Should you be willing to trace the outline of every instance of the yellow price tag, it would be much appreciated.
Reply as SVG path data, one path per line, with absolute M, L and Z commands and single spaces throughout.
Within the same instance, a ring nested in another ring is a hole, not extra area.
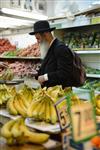
M 93 107 L 91 103 L 84 103 L 84 104 L 73 106 L 71 107 L 71 111 L 72 127 L 73 139 L 77 142 L 88 139 L 89 138 L 95 135 L 96 135 L 97 131 L 96 126 L 95 115 L 94 117 Z
M 61 130 L 64 130 L 67 126 L 68 128 L 69 122 L 69 116 L 67 112 L 67 108 L 66 101 L 65 97 L 63 98 L 57 102 L 55 106 L 56 106 L 57 113 L 60 124 Z

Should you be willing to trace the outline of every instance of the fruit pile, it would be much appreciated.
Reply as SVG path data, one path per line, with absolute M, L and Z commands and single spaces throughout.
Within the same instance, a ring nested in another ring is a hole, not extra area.
M 13 71 L 14 75 L 18 76 L 19 77 L 29 77 L 33 76 L 37 73 L 36 69 L 37 70 L 40 65 L 41 64 L 37 63 L 36 64 L 31 62 L 27 62 L 21 61 L 22 62 L 16 61 L 12 63 L 9 63 L 9 68 Z
M 100 94 L 98 94 L 95 99 L 96 103 L 96 115 L 99 115 L 100 117 Z
M 43 88 L 40 88 L 36 90 L 34 90 L 26 85 L 24 85 L 23 88 L 16 92 L 15 88 L 12 88 L 10 93 L 12 93 L 12 96 L 7 103 L 7 108 L 10 114 L 15 115 L 20 115 L 24 117 L 28 117 L 32 118 L 37 121 L 43 121 L 48 123 L 55 124 L 58 120 L 56 112 L 54 105 L 60 98 L 64 96 L 66 92 L 70 92 L 70 90 L 64 91 L 62 88 L 62 86 L 57 86 L 46 88 L 46 87 L 42 89 Z M 74 105 L 81 104 L 82 102 L 77 95 L 73 94 L 72 98 L 71 99 L 72 103 L 70 104 Z
M 1 54 L 6 51 L 15 51 L 16 50 L 16 46 L 11 44 L 9 40 L 7 39 L 0 39 L 0 54 Z
M 14 74 L 12 70 L 9 68 L 4 68 L 2 69 L 1 67 L 0 72 L 0 80 L 5 80 L 9 81 L 13 79 L 14 78 Z
M 41 144 L 45 142 L 49 139 L 49 135 L 44 133 L 38 133 L 34 130 L 35 131 L 30 131 L 28 127 L 26 126 L 23 118 L 19 118 L 15 120 L 12 120 L 8 122 L 2 127 L 1 131 L 1 135 L 5 138 L 6 138 L 7 142 L 9 145 L 18 144 L 32 143 L 37 144 Z
M 0 84 L 0 105 L 4 104 L 5 103 L 11 98 L 11 94 L 9 88 L 5 85 Z
M 28 117 L 33 117 L 35 120 L 40 121 L 46 121 L 44 122 L 55 124 L 57 121 L 57 116 L 56 111 L 54 106 L 54 102 L 51 97 L 47 95 L 44 89 L 42 90 L 37 92 L 34 96 L 34 102 L 33 100 L 31 104 L 28 108 L 27 113 Z
M 20 115 L 24 117 L 27 117 L 27 109 L 31 103 L 33 99 L 34 90 L 33 90 L 27 86 L 25 85 L 23 89 L 20 91 L 18 92 L 20 93 L 15 92 L 13 93 L 13 97 L 11 97 L 11 98 L 7 103 L 7 108 L 10 114 L 15 115 Z
M 21 50 L 17 53 L 17 56 L 22 57 L 26 57 L 24 56 L 29 57 L 39 57 L 40 56 L 40 52 L 39 45 L 36 43 L 32 45 L 27 47 L 28 48 L 25 48 Z

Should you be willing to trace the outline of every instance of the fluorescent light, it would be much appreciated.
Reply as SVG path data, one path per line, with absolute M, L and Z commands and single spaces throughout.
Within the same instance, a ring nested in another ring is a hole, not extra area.
M 0 28 L 8 28 L 12 27 L 10 28 L 15 27 L 13 28 L 20 26 L 27 26 L 35 24 L 34 23 L 34 21 L 25 20 L 13 18 L 4 16 L 0 16 Z
M 33 12 L 29 13 L 31 12 L 22 11 L 11 9 L 5 8 L 1 8 L 1 11 L 6 14 L 13 15 L 17 16 L 22 17 L 33 19 L 40 20 L 46 20 L 49 18 L 47 16 L 40 14 L 38 14 Z

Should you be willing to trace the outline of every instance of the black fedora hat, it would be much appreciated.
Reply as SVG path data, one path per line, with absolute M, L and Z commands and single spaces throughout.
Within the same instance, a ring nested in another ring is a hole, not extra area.
M 30 35 L 34 35 L 36 33 L 42 33 L 47 31 L 51 32 L 51 31 L 55 30 L 55 26 L 54 28 L 50 28 L 49 22 L 45 20 L 41 20 L 43 21 L 37 21 L 34 25 L 33 27 L 34 31 L 29 33 Z

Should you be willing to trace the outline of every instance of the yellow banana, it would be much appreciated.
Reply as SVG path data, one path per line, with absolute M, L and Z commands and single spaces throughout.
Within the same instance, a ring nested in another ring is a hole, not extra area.
M 15 107 L 14 104 L 14 99 L 9 99 L 11 100 L 8 100 L 7 104 L 7 108 L 10 114 L 15 115 L 19 114 L 18 113 L 18 112 Z
M 96 107 L 96 114 L 100 116 L 100 109 Z
M 22 126 L 21 129 L 23 132 L 24 133 L 23 140 L 29 143 L 41 144 L 45 142 L 49 139 L 49 135 L 47 134 L 41 133 L 37 133 L 29 131 L 27 127 L 26 126 Z
M 38 104 L 35 109 L 34 109 L 32 114 L 35 119 L 38 119 L 38 114 L 41 108 L 41 105 L 42 101 L 39 101 Z
M 25 109 L 24 111 L 20 104 L 19 99 L 14 99 L 14 105 L 18 113 L 19 114 L 23 116 L 24 117 L 26 117 L 26 114 Z
M 50 102 L 50 106 L 51 118 L 51 123 L 54 124 L 57 122 L 57 114 L 54 106 L 52 101 Z
M 2 127 L 1 131 L 1 135 L 6 138 L 11 138 L 12 136 L 11 129 L 13 126 L 15 122 L 15 120 L 12 120 L 8 122 Z
M 49 123 L 51 119 L 50 107 L 50 103 L 51 102 L 47 101 L 46 102 L 45 115 L 45 121 Z
M 27 114 L 28 117 L 33 117 L 33 112 L 35 108 L 36 108 L 39 103 L 39 101 L 32 101 L 30 105 L 30 107 L 28 107 Z
M 45 113 L 46 107 L 46 103 L 47 102 L 43 101 L 42 106 L 38 114 L 39 121 L 40 120 L 45 120 Z
M 9 145 L 13 145 L 15 142 L 14 138 L 12 137 L 11 137 L 7 139 L 7 144 Z
M 14 124 L 11 130 L 12 135 L 14 138 L 18 137 L 22 135 L 22 133 L 20 129 L 21 121 L 21 119 L 17 119 Z

